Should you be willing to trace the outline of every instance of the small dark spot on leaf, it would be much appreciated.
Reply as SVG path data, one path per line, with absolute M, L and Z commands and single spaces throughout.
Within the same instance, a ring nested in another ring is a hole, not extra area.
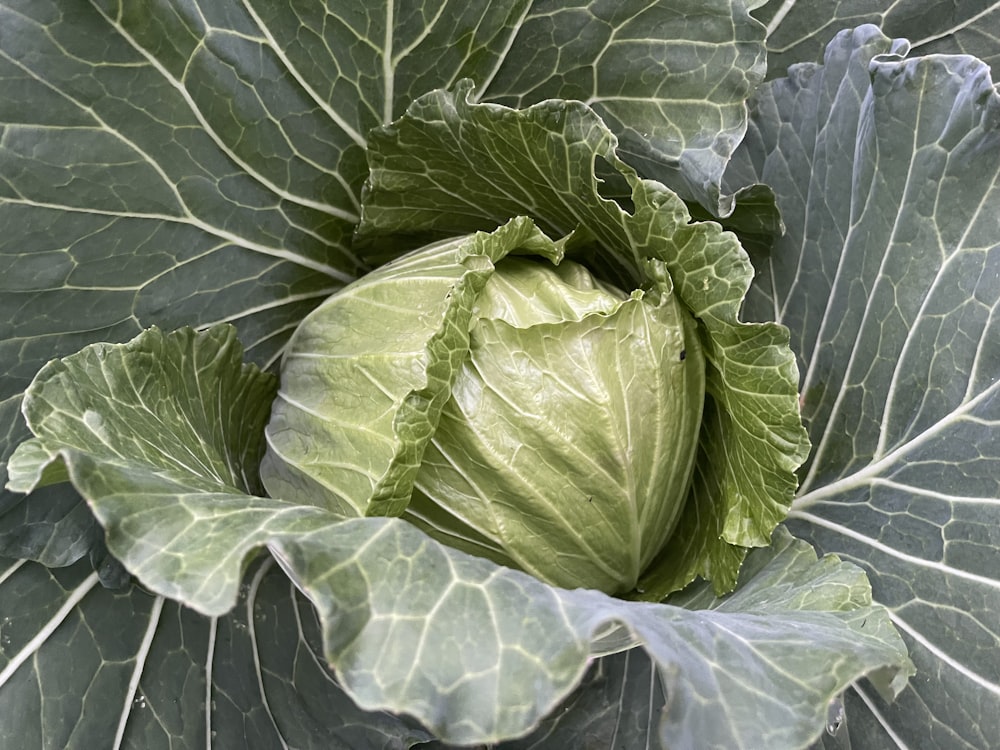
M 679 357 L 680 361 L 684 361 L 686 358 L 686 350 L 682 349 L 679 354 Z

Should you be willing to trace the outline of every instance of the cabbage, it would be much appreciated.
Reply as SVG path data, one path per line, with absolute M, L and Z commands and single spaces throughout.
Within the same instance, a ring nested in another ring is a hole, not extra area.
M 690 491 L 705 392 L 705 366 L 695 322 L 665 280 L 666 272 L 629 295 L 599 280 L 549 245 L 554 260 L 507 256 L 493 263 L 474 253 L 477 238 L 462 238 L 415 252 L 372 273 L 333 296 L 304 321 L 285 355 L 281 389 L 271 419 L 264 482 L 274 497 L 287 497 L 295 484 L 315 486 L 314 494 L 342 514 L 403 514 L 434 537 L 564 587 L 596 588 L 612 594 L 630 591 L 673 532 Z M 371 464 L 359 472 L 359 442 L 343 433 L 344 406 L 369 429 L 392 431 L 406 457 L 405 469 L 377 480 Z M 451 336 L 440 382 L 424 386 L 422 368 L 434 359 L 433 343 L 423 355 L 414 346 L 447 315 L 462 334 Z M 387 326 L 392 337 L 358 335 L 360 327 Z M 397 305 L 407 300 L 400 314 L 370 314 L 376 305 Z M 426 424 L 407 443 L 415 412 L 426 414 Z

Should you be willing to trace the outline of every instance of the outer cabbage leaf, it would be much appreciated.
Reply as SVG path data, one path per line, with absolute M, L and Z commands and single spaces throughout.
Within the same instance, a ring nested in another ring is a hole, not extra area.
M 215 461 L 214 451 L 190 451 L 192 428 L 203 446 L 227 446 L 226 456 L 253 455 L 253 430 L 218 430 L 219 422 L 198 420 L 199 414 L 255 412 L 262 394 L 246 386 L 260 375 L 236 362 L 231 329 L 163 334 L 154 328 L 124 346 L 94 346 L 46 368 L 28 389 L 26 417 L 52 461 L 60 461 L 106 530 L 109 548 L 154 593 L 168 596 L 207 616 L 220 616 L 237 603 L 245 567 L 254 550 L 266 545 L 292 580 L 316 606 L 323 635 L 323 651 L 347 693 L 366 710 L 386 709 L 412 715 L 447 742 L 489 742 L 528 732 L 580 682 L 594 653 L 639 643 L 650 654 L 670 701 L 657 732 L 667 746 L 686 746 L 695 740 L 733 747 L 800 746 L 821 732 L 828 701 L 853 680 L 869 673 L 890 697 L 906 680 L 908 660 L 883 610 L 870 605 L 869 590 L 861 570 L 830 557 L 818 562 L 808 548 L 780 533 L 775 547 L 760 553 L 748 569 L 754 574 L 737 595 L 721 603 L 708 596 L 702 610 L 622 601 L 588 590 L 565 591 L 437 543 L 403 520 L 378 518 L 341 519 L 325 509 L 248 494 L 250 485 Z M 89 429 L 89 446 L 78 444 Z M 137 419 L 118 421 L 133 410 Z
M 767 545 L 773 527 L 782 520 L 797 482 L 794 475 L 808 448 L 798 414 L 797 375 L 784 330 L 777 326 L 742 324 L 737 317 L 753 271 L 736 238 L 713 223 L 692 223 L 681 199 L 656 182 L 640 180 L 616 155 L 616 138 L 592 111 L 580 104 L 552 100 L 524 110 L 469 103 L 467 82 L 454 95 L 437 91 L 418 100 L 399 121 L 371 136 L 372 177 L 365 198 L 360 235 L 372 242 L 373 250 L 398 252 L 401 234 L 412 233 L 423 240 L 493 227 L 520 213 L 530 215 L 550 236 L 565 237 L 568 254 L 621 279 L 623 289 L 638 284 L 645 258 L 656 258 L 665 265 L 681 303 L 699 320 L 707 366 L 706 388 L 711 397 L 694 495 L 681 521 L 684 532 L 640 584 L 655 599 L 701 576 L 714 580 L 721 591 L 731 588 L 745 547 Z M 598 158 L 614 168 L 631 189 L 632 213 L 603 197 L 593 170 Z
M 133 0 L 38 0 L 0 0 L 0 252 L 0 484 L 12 447 L 27 435 L 18 407 L 25 386 L 45 362 L 96 341 L 125 341 L 150 325 L 206 327 L 221 321 L 236 324 L 256 363 L 273 364 L 296 324 L 323 299 L 364 270 L 351 249 L 351 233 L 358 219 L 368 129 L 397 117 L 416 96 L 467 76 L 492 87 L 496 97 L 529 102 L 545 96 L 587 96 L 651 137 L 629 136 L 636 158 L 663 161 L 678 181 L 687 164 L 698 173 L 688 181 L 714 194 L 726 159 L 746 125 L 746 93 L 762 77 L 763 31 L 740 0 L 699 1 L 702 24 L 682 20 L 689 1 L 623 3 L 610 10 L 600 1 L 559 10 L 556 28 L 550 3 L 526 0 L 421 2 L 171 0 L 152 4 Z M 0 496 L 0 551 L 63 566 L 101 542 L 88 512 L 65 486 L 42 489 L 39 503 L 21 504 L 17 495 Z M 677 67 L 708 41 L 718 52 L 692 70 Z
M 708 0 L 628 0 L 616 2 L 546 0 L 532 4 L 496 77 L 483 86 L 480 98 L 520 109 L 548 98 L 579 99 L 592 107 L 619 138 L 619 155 L 642 174 L 664 183 L 688 200 L 697 201 L 715 215 L 728 215 L 734 208 L 734 196 L 720 193 L 720 181 L 728 160 L 746 131 L 745 101 L 763 78 L 766 66 L 763 52 L 764 28 L 748 13 L 756 2 Z
M 252 564 L 240 589 L 236 607 L 224 617 L 205 617 L 176 602 L 153 595 L 137 586 L 114 592 L 102 587 L 87 561 L 52 571 L 32 562 L 0 561 L 0 602 L 17 602 L 17 608 L 4 606 L 0 634 L 0 741 L 5 747 L 34 748 L 116 747 L 124 750 L 297 747 L 406 748 L 432 740 L 431 735 L 410 721 L 380 712 L 363 712 L 339 687 L 322 657 L 322 635 L 313 609 L 271 559 Z
M 768 78 L 782 77 L 786 68 L 794 63 L 819 61 L 830 38 L 840 30 L 865 24 L 878 25 L 887 35 L 910 39 L 914 51 L 922 55 L 964 53 L 978 57 L 995 69 L 1000 65 L 1000 49 L 996 31 L 1000 22 L 1000 6 L 994 0 L 965 0 L 953 3 L 943 3 L 936 0 L 868 0 L 864 2 L 842 2 L 831 3 L 814 0 L 771 0 L 753 15 L 767 23 Z
M 791 512 L 791 528 L 827 552 L 835 552 L 867 569 L 875 594 L 907 641 L 920 675 L 894 704 L 888 706 L 863 683 L 848 697 L 848 723 L 857 744 L 975 748 L 992 746 L 1000 731 L 1000 503 L 998 306 L 1000 302 L 1000 97 L 984 63 L 961 55 L 906 59 L 907 43 L 888 39 L 872 25 L 838 35 L 828 47 L 824 66 L 802 65 L 767 86 L 756 100 L 751 134 L 734 170 L 774 186 L 789 232 L 759 264 L 763 273 L 749 299 L 748 311 L 759 319 L 776 319 L 790 327 L 793 347 L 801 356 L 803 413 L 817 447 Z

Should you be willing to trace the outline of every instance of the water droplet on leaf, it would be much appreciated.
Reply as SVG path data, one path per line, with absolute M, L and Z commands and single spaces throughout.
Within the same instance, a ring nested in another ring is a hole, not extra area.
M 827 721 L 826 730 L 829 735 L 836 737 L 842 730 L 846 722 L 846 718 L 845 707 L 840 697 L 835 697 L 830 702 L 828 706 Z

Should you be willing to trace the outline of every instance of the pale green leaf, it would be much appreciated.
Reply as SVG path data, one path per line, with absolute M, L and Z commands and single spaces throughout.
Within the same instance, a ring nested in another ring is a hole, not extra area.
M 490 317 L 483 312 L 471 334 L 470 347 L 416 478 L 417 493 L 407 510 L 407 518 L 428 519 L 424 526 L 433 536 L 441 524 L 448 536 L 468 527 L 495 542 L 512 564 L 552 584 L 570 588 L 581 586 L 617 594 L 633 590 L 641 573 L 669 539 L 687 500 L 704 400 L 705 363 L 693 324 L 674 296 L 666 290 L 657 301 L 638 292 L 626 299 L 611 297 L 617 308 L 576 319 L 530 325 Z M 509 272 L 502 264 L 495 279 Z
M 964 0 L 952 3 L 944 3 L 937 0 L 872 0 L 830 3 L 822 0 L 770 0 L 755 15 L 767 24 L 768 78 L 781 77 L 789 65 L 799 62 L 820 62 L 827 42 L 840 30 L 867 24 L 878 25 L 887 36 L 910 39 L 915 53 L 922 55 L 963 53 L 976 56 L 996 68 L 1000 62 L 1000 4 L 993 0 Z

